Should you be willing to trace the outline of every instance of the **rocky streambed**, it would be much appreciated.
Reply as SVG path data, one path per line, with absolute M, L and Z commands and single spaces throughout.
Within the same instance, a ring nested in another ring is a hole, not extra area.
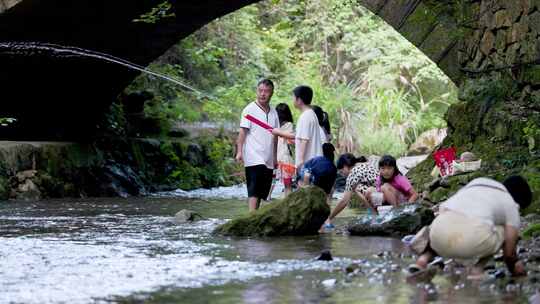
M 538 265 L 532 257 L 528 266 L 530 274 L 527 278 L 513 279 L 508 276 L 475 283 L 466 280 L 463 270 L 451 263 L 430 278 L 407 279 L 406 267 L 415 259 L 399 238 L 351 236 L 341 229 L 323 235 L 266 237 L 228 237 L 212 233 L 216 227 L 246 212 L 245 201 L 237 199 L 148 197 L 144 198 L 85 199 L 26 202 L 5 202 L 0 205 L 0 258 L 0 302 L 15 303 L 142 303 L 200 302 L 223 303 L 363 303 L 423 303 L 430 301 L 441 303 L 476 303 L 489 301 L 495 303 L 523 303 L 536 294 Z M 199 221 L 180 223 L 176 222 L 173 214 L 182 209 L 190 209 L 203 217 Z M 343 227 L 360 215 L 358 210 L 348 209 L 335 220 L 338 227 Z M 317 259 L 325 249 L 333 256 L 331 262 Z M 520 254 L 526 255 L 531 252 L 524 247 Z M 496 262 L 495 269 L 503 269 L 500 261 Z M 532 240 L 529 246 L 535 246 L 539 240 Z

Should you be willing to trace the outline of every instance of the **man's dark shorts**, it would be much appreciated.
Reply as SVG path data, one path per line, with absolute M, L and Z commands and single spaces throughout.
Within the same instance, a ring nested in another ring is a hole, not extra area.
M 247 183 L 248 197 L 255 197 L 263 199 L 267 198 L 271 187 L 273 175 L 273 170 L 268 168 L 264 165 L 256 165 L 254 166 L 245 167 L 246 179 Z

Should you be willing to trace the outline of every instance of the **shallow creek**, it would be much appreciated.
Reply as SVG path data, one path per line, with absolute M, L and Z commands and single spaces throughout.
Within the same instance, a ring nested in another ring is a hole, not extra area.
M 497 282 L 469 283 L 461 274 L 441 272 L 429 281 L 407 282 L 404 268 L 414 260 L 399 239 L 351 237 L 339 232 L 307 237 L 252 238 L 231 238 L 212 235 L 212 230 L 218 225 L 235 216 L 246 212 L 246 202 L 238 198 L 223 199 L 167 197 L 163 194 L 158 197 L 119 199 L 86 199 L 43 201 L 31 203 L 11 202 L 0 202 L 0 303 L 283 303 L 424 303 L 429 301 L 439 303 L 525 303 L 533 291 L 517 287 L 498 286 Z M 206 218 L 193 224 L 175 224 L 174 214 L 181 209 L 192 209 Z M 347 209 L 336 222 L 338 228 L 354 217 L 356 211 Z M 323 249 L 330 249 L 335 260 L 328 262 L 315 260 Z M 345 268 L 352 263 L 360 265 L 355 275 L 347 275 Z

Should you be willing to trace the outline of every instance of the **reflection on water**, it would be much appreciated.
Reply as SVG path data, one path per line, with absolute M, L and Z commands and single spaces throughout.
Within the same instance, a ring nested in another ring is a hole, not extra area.
M 524 292 L 503 290 L 490 286 L 473 286 L 460 276 L 438 275 L 430 282 L 406 283 L 404 268 L 414 260 L 398 239 L 350 237 L 346 235 L 330 234 L 321 236 L 264 238 L 236 238 L 215 236 L 210 232 L 225 220 L 247 211 L 245 202 L 236 200 L 207 200 L 160 198 L 140 198 L 136 199 L 107 199 L 47 201 L 32 203 L 0 203 L 0 303 L 86 303 L 90 302 L 151 303 L 285 303 L 424 303 L 431 301 L 446 303 L 520 303 L 525 297 Z M 172 217 L 179 209 L 191 209 L 210 219 L 189 224 L 176 225 Z M 325 249 L 330 249 L 335 259 L 331 262 L 317 261 L 316 257 Z M 354 275 L 347 275 L 344 268 L 352 263 L 358 264 L 359 271 Z M 355 215 L 348 209 L 336 223 L 342 224 Z

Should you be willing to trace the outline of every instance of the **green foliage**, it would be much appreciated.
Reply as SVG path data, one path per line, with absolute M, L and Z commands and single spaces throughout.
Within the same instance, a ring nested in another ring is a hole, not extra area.
M 109 106 L 109 111 L 105 114 L 104 119 L 100 124 L 96 127 L 101 130 L 102 135 L 107 136 L 121 137 L 126 136 L 126 131 L 127 123 L 125 115 L 124 110 L 123 104 L 116 102 Z
M 264 77 L 272 78 L 277 83 L 273 103 L 291 102 L 291 89 L 300 84 L 310 85 L 315 91 L 314 102 L 330 114 L 332 129 L 338 150 L 345 151 L 352 147 L 353 152 L 403 154 L 418 134 L 428 129 L 444 127 L 446 122 L 442 118 L 449 105 L 457 100 L 456 88 L 440 69 L 417 49 L 386 23 L 353 0 L 277 0 L 260 2 L 215 20 L 182 41 L 150 67 L 155 70 L 179 79 L 214 97 L 210 98 L 179 90 L 174 85 L 155 80 L 152 76 L 141 76 L 128 88 L 128 92 L 150 91 L 155 96 L 145 107 L 146 115 L 164 122 L 163 128 L 167 128 L 176 121 L 189 122 L 199 120 L 209 120 L 217 122 L 236 122 L 241 108 L 254 99 L 257 79 Z M 154 16 L 168 7 L 164 6 L 146 17 Z
M 524 239 L 528 239 L 535 238 L 539 236 L 540 236 L 540 223 L 532 223 L 534 224 L 530 224 L 523 232 L 522 235 Z
M 15 122 L 16 122 L 17 119 L 14 118 L 10 118 L 0 117 L 0 127 L 6 127 Z
M 163 19 L 168 18 L 172 18 L 176 16 L 174 12 L 171 12 L 172 6 L 169 1 L 164 1 L 156 6 L 157 7 L 152 8 L 150 12 L 141 15 L 140 18 L 134 19 L 133 22 L 140 22 L 145 23 L 154 24 Z
M 228 186 L 242 181 L 238 173 L 243 169 L 239 165 L 235 163 L 232 157 L 233 147 L 231 140 L 221 136 L 214 137 L 208 136 L 199 138 L 196 142 L 202 147 L 202 163 L 197 163 L 190 159 L 187 152 L 189 142 L 163 142 L 160 147 L 161 151 L 172 165 L 174 166 L 174 170 L 168 176 L 166 182 L 184 190 L 189 190 L 202 187 Z
M 529 151 L 530 153 L 534 153 L 535 149 L 540 141 L 540 128 L 537 123 L 533 122 L 533 120 L 529 120 L 526 125 L 523 129 L 524 136 L 526 141 L 528 144 Z
M 242 170 L 241 166 L 236 163 L 233 158 L 233 143 L 229 139 L 222 137 L 213 138 L 209 137 L 205 137 L 201 142 L 205 150 L 208 160 L 204 166 L 200 176 L 205 186 L 231 185 L 240 182 L 238 175 L 236 173 Z

